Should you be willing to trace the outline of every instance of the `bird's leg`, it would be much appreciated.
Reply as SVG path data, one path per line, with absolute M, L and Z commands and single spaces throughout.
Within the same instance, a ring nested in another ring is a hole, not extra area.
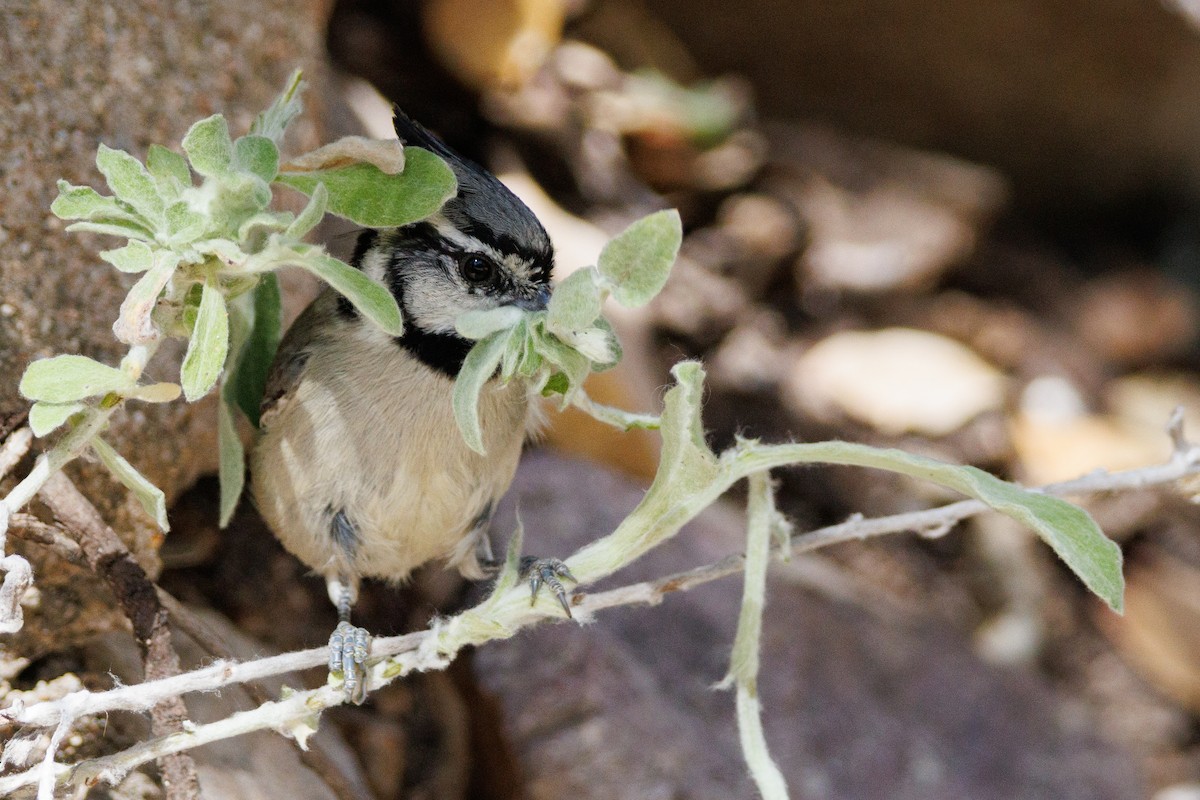
M 350 623 L 351 610 L 355 597 L 355 582 L 341 578 L 332 578 L 327 581 L 329 593 L 338 610 L 339 621 L 329 640 L 329 669 L 331 673 L 342 673 L 346 700 L 360 705 L 366 698 L 366 673 L 365 664 L 369 649 L 370 637 L 366 629 L 354 626 Z
M 531 591 L 531 605 L 535 600 L 543 584 L 552 590 L 569 618 L 573 616 L 566 590 L 560 579 L 565 579 L 577 584 L 576 580 L 563 561 L 555 558 L 541 558 L 533 556 L 524 556 L 520 562 L 520 574 L 523 579 L 528 579 Z

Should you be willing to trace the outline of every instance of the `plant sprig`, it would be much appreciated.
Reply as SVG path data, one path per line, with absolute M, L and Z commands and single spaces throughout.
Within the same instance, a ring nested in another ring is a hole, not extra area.
M 297 71 L 276 101 L 236 140 L 219 113 L 193 125 L 180 143 L 183 154 L 152 144 L 143 163 L 128 153 L 100 146 L 96 162 L 112 194 L 62 182 L 52 209 L 72 229 L 120 237 L 126 242 L 99 255 L 118 270 L 140 275 L 125 299 L 112 330 L 130 351 L 116 368 L 80 355 L 62 355 L 31 363 L 18 388 L 31 401 L 30 426 L 38 436 L 68 428 L 0 505 L 0 542 L 9 515 L 24 505 L 55 470 L 89 448 L 132 493 L 165 531 L 167 524 L 164 494 L 100 437 L 110 416 L 126 402 L 196 401 L 220 386 L 218 410 L 222 525 L 229 519 L 242 489 L 245 459 L 236 426 L 239 414 L 255 424 L 266 375 L 280 338 L 280 297 L 274 271 L 287 265 L 306 269 L 339 290 L 363 315 L 396 336 L 402 331 L 401 313 L 390 291 L 303 238 L 330 212 L 374 228 L 403 225 L 431 215 L 457 190 L 452 171 L 431 152 L 394 143 L 347 139 L 284 162 L 280 151 L 288 125 L 300 113 L 303 84 Z M 508 307 L 464 315 L 456 322 L 460 334 L 476 341 L 456 381 L 452 400 L 455 418 L 469 447 L 484 452 L 478 413 L 479 396 L 497 383 L 520 380 L 530 389 L 621 428 L 659 428 L 664 443 L 656 477 L 637 507 L 613 532 L 578 551 L 567 563 L 583 585 L 611 574 L 669 538 L 740 479 L 751 480 L 745 592 L 729 671 L 747 763 L 765 797 L 786 797 L 786 787 L 765 746 L 756 691 L 759 646 L 770 539 L 786 539 L 788 524 L 775 509 L 770 470 L 798 464 L 836 463 L 883 469 L 928 480 L 979 500 L 1034 529 L 1092 591 L 1119 612 L 1123 593 L 1120 552 L 1083 510 L 1062 500 L 1016 486 L 972 467 L 947 464 L 910 454 L 843 442 L 768 445 L 745 439 L 718 455 L 705 442 L 701 418 L 704 371 L 695 361 L 676 364 L 662 415 L 632 414 L 596 404 L 583 391 L 587 376 L 617 364 L 622 350 L 602 311 L 608 297 L 630 308 L 646 304 L 663 288 L 682 241 L 682 224 L 676 211 L 662 211 L 637 221 L 603 248 L 596 266 L 577 271 L 557 286 L 547 310 L 534 312 Z M 483 604 L 451 619 L 436 633 L 435 651 L 449 655 L 464 646 L 506 636 L 535 614 L 516 578 L 518 539 L 497 588 Z M 189 342 L 177 382 L 143 382 L 145 367 L 165 337 L 182 337 Z M 287 185 L 310 196 L 299 215 L 273 209 L 274 185 Z M 376 669 L 404 671 L 413 665 L 383 662 Z
M 529 312 L 511 306 L 463 314 L 456 322 L 457 331 L 466 338 L 478 340 L 466 358 L 455 385 L 453 399 L 455 419 L 469 447 L 483 454 L 483 439 L 478 416 L 479 397 L 488 381 L 498 372 L 502 383 L 515 379 L 525 381 L 534 392 L 558 398 L 560 408 L 573 403 L 605 422 L 625 429 L 657 427 L 657 418 L 600 406 L 585 396 L 582 385 L 590 373 L 612 368 L 623 354 L 613 328 L 602 315 L 603 304 L 609 296 L 626 307 L 639 307 L 653 300 L 665 283 L 682 242 L 682 226 L 678 211 L 664 210 L 638 220 L 614 238 L 601 251 L 596 266 L 577 270 L 556 287 L 546 310 Z
M 95 161 L 112 195 L 62 181 L 51 211 L 71 223 L 66 230 L 120 237 L 126 242 L 99 255 L 118 270 L 141 275 L 123 302 L 113 329 L 116 338 L 141 354 L 119 370 L 79 354 L 59 356 L 32 362 L 22 379 L 19 391 L 34 403 L 30 412 L 31 428 L 42 437 L 64 425 L 96 429 L 86 440 L 64 437 L 56 460 L 64 462 L 91 446 L 118 479 L 136 493 L 165 531 L 167 524 L 160 493 L 135 468 L 98 438 L 109 416 L 126 401 L 169 402 L 181 394 L 193 403 L 222 383 L 219 433 L 222 495 L 221 524 L 228 522 L 242 488 L 244 456 L 235 421 L 240 414 L 257 425 L 257 405 L 279 337 L 279 293 L 273 272 L 288 265 L 307 270 L 339 290 L 365 317 L 395 336 L 403 329 L 400 309 L 391 293 L 363 273 L 303 239 L 329 212 L 372 227 L 398 226 L 422 219 L 437 211 L 456 190 L 454 174 L 437 156 L 423 149 L 352 138 L 283 163 L 280 150 L 289 124 L 300 114 L 303 83 L 297 70 L 273 104 L 256 117 L 248 133 L 233 139 L 224 115 L 216 114 L 193 124 L 181 141 L 182 154 L 158 145 L 150 146 L 144 163 L 128 153 L 100 145 Z M 176 383 L 141 383 L 141 369 L 164 337 L 181 337 L 189 342 Z M 300 214 L 275 209 L 275 185 L 286 185 L 310 196 Z M 70 442 L 71 452 L 60 451 L 63 442 Z

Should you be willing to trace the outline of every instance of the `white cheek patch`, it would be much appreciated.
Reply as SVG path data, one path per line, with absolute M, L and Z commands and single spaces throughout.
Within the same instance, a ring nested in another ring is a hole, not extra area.
M 377 243 L 372 246 L 363 256 L 359 265 L 362 272 L 377 282 L 387 285 L 386 274 L 392 248 L 387 234 L 381 234 Z

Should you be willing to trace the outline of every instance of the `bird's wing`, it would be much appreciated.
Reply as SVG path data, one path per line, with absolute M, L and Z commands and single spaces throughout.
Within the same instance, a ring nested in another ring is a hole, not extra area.
M 312 344 L 324 314 L 324 297 L 318 297 L 293 323 L 280 343 L 265 385 L 264 393 L 260 406 L 260 428 L 266 428 L 283 407 L 300 380 L 310 357 Z

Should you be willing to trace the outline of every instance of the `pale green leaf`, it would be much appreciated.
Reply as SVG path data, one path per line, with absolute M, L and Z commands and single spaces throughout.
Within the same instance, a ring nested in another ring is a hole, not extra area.
M 268 241 L 270 234 L 282 232 L 288 229 L 294 218 L 290 212 L 278 212 L 264 211 L 255 214 L 240 225 L 237 236 L 247 250 L 253 252 L 263 247 Z
M 460 315 L 455 321 L 456 330 L 467 339 L 478 340 L 484 338 L 498 331 L 512 328 L 523 319 L 526 312 L 514 306 L 503 306 L 492 309 L 469 311 Z
M 240 169 L 255 175 L 268 183 L 274 180 L 279 168 L 279 151 L 272 139 L 265 136 L 251 134 L 239 138 L 234 144 L 234 164 Z
M 219 483 L 220 489 L 219 512 L 219 525 L 222 529 L 227 526 L 233 514 L 244 487 L 245 469 L 243 446 L 235 425 L 234 410 L 223 398 L 218 404 Z
M 478 406 L 480 394 L 488 380 L 494 375 L 504 354 L 508 339 L 508 332 L 502 330 L 476 343 L 468 353 L 454 385 L 452 402 L 455 419 L 466 442 L 471 449 L 481 454 L 486 453 L 478 413 Z
M 353 267 L 329 255 L 318 248 L 302 245 L 294 249 L 296 257 L 288 262 L 306 269 L 319 277 L 350 301 L 356 309 L 386 332 L 396 337 L 403 333 L 403 325 L 400 309 L 391 293 L 384 287 Z
M 114 392 L 122 394 L 135 386 L 135 380 L 122 371 L 81 355 L 60 355 L 50 358 L 37 360 L 28 365 L 19 385 L 19 391 L 27 399 L 52 403 L 69 403 L 90 397 L 101 396 Z
M 560 392 L 568 396 L 575 390 L 581 387 L 583 382 L 591 371 L 590 363 L 586 357 L 554 335 L 545 333 L 538 333 L 534 335 L 533 343 L 539 354 L 561 374 L 568 384 L 567 390 Z
M 57 183 L 59 194 L 51 204 L 51 211 L 60 218 L 66 220 L 76 220 L 129 222 L 144 227 L 144 221 L 129 206 L 121 204 L 116 198 L 101 195 L 89 186 L 74 186 L 60 179 Z
M 605 317 L 599 317 L 595 322 L 596 328 L 603 332 L 605 336 L 607 348 L 611 355 L 609 360 L 594 361 L 591 366 L 592 371 L 601 372 L 613 368 L 618 364 L 623 356 L 623 351 L 619 340 L 614 329 Z
M 296 239 L 301 239 L 321 222 L 326 212 L 328 199 L 328 191 L 323 184 L 317 184 L 312 191 L 309 201 L 301 213 L 294 219 L 285 232 L 285 236 Z
M 205 233 L 208 222 L 206 216 L 196 211 L 186 201 L 180 200 L 168 205 L 165 212 L 166 227 L 169 240 L 174 243 L 184 243 L 193 241 Z
M 628 307 L 637 307 L 647 303 L 663 288 L 682 242 L 682 226 L 678 211 L 664 209 L 635 222 L 605 246 L 598 259 L 598 270 L 609 283 L 615 300 Z
M 282 144 L 283 135 L 291 121 L 302 112 L 301 94 L 307 85 L 301 80 L 302 71 L 298 69 L 293 71 L 287 80 L 283 91 L 266 110 L 257 115 L 250 128 L 250 133 L 270 138 L 278 146 Z
M 190 161 L 192 168 L 198 173 L 207 177 L 217 177 L 228 173 L 232 164 L 234 153 L 227 122 L 222 115 L 216 114 L 193 124 L 183 139 L 182 146 Z
M 192 334 L 181 370 L 181 383 L 185 397 L 190 402 L 194 402 L 209 392 L 215 384 L 224 366 L 229 344 L 229 322 L 224 298 L 219 288 L 211 282 L 205 282 Z
M 128 273 L 138 273 L 147 271 L 155 264 L 152 250 L 147 244 L 135 240 L 120 248 L 99 252 L 100 257 L 120 271 Z
M 133 286 L 122 303 L 117 321 L 113 324 L 113 332 L 118 340 L 128 344 L 145 344 L 157 339 L 160 333 L 154 325 L 153 312 L 160 296 L 174 274 L 179 262 L 179 254 L 169 251 L 160 251 L 152 255 L 153 265 Z
M 82 402 L 64 403 L 58 403 L 36 402 L 30 407 L 28 415 L 28 424 L 36 436 L 43 436 L 59 427 L 72 416 L 86 408 Z
M 1009 483 L 974 467 L 955 465 L 893 449 L 882 449 L 846 442 L 822 442 L 809 444 L 753 445 L 736 457 L 738 465 L 749 469 L 771 467 L 792 463 L 834 463 L 879 468 L 930 481 L 979 500 L 1031 528 L 1053 549 L 1090 590 L 1119 612 L 1123 606 L 1122 554 L 1119 547 L 1106 537 L 1088 513 L 1067 501 Z
M 225 382 L 224 394 L 242 410 L 254 426 L 258 427 L 260 408 L 267 378 L 281 338 L 281 298 L 278 281 L 275 274 L 264 274 L 251 297 L 252 305 L 247 313 L 240 315 L 249 331 L 239 336 L 243 341 L 231 372 Z
M 223 176 L 213 182 L 213 200 L 208 207 L 208 221 L 207 230 L 213 235 L 236 238 L 241 227 L 246 221 L 268 208 L 272 199 L 270 185 L 252 173 L 234 172 Z
M 154 240 L 154 234 L 145 226 L 135 222 L 106 219 L 102 221 L 85 221 L 72 223 L 65 230 L 69 232 L 82 232 L 116 236 L 145 241 L 149 242 Z
M 421 220 L 436 212 L 457 190 L 457 183 L 452 171 L 440 158 L 421 148 L 405 147 L 405 168 L 400 174 L 388 175 L 372 164 L 358 163 L 327 170 L 298 172 L 283 171 L 278 177 L 278 181 L 311 195 L 318 184 L 325 184 L 329 197 L 327 211 L 368 227 L 393 227 Z
M 506 331 L 506 342 L 501 362 L 500 376 L 501 382 L 508 382 L 514 375 L 519 374 L 527 376 L 536 371 L 536 366 L 530 358 L 533 353 L 527 327 L 523 319 L 518 319 L 516 325 Z M 539 355 L 536 362 L 540 366 L 541 360 Z
M 160 529 L 165 532 L 169 531 L 164 493 L 140 473 L 123 457 L 102 439 L 96 437 L 91 442 L 91 446 L 95 453 L 115 477 L 132 492 L 149 515 L 154 518 Z
M 177 384 L 166 382 L 160 382 L 152 384 L 137 386 L 126 394 L 127 399 L 136 400 L 152 403 L 168 403 L 178 399 L 181 394 L 181 387 Z
M 144 166 L 134 157 L 123 151 L 109 148 L 101 143 L 97 151 L 96 164 L 116 197 L 127 204 L 148 222 L 155 223 L 161 219 L 164 209 L 164 204 L 154 180 Z
M 163 197 L 172 196 L 177 197 L 180 191 L 192 185 L 192 176 L 184 157 L 158 144 L 151 144 L 148 150 L 147 159 L 147 169 L 156 182 Z
M 603 299 L 603 290 L 597 280 L 598 274 L 592 267 L 575 271 L 555 287 L 547 308 L 546 328 L 555 333 L 566 333 L 587 328 L 600 316 Z

